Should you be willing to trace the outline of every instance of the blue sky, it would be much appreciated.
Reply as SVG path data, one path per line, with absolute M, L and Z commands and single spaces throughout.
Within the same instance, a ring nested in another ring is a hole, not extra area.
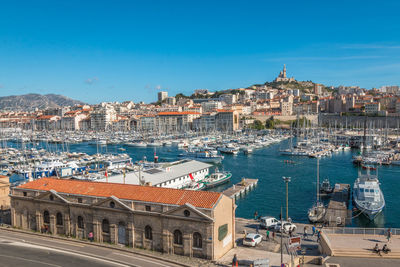
M 163 89 L 174 95 L 179 92 L 189 94 L 195 89 L 204 88 L 215 90 L 243 87 L 272 80 L 286 62 L 289 74 L 300 80 L 310 80 L 330 85 L 357 85 L 368 88 L 400 84 L 400 20 L 398 16 L 400 1 L 315 1 L 309 0 L 283 1 L 126 1 L 2 1 L 0 11 L 0 96 L 30 93 L 52 93 L 61 94 L 90 103 L 105 101 L 154 101 L 158 90 Z

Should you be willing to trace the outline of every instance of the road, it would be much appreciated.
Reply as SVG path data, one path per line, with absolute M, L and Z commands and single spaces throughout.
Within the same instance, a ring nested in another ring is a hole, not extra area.
M 24 266 L 30 266 L 34 267 L 39 266 L 54 266 L 52 267 L 65 266 L 81 267 L 86 266 L 110 266 L 123 267 L 127 266 L 144 267 L 174 267 L 181 266 L 144 256 L 109 248 L 104 248 L 88 244 L 73 242 L 74 241 L 63 240 L 17 232 L 0 229 L 0 266 L 11 266 L 15 267 Z

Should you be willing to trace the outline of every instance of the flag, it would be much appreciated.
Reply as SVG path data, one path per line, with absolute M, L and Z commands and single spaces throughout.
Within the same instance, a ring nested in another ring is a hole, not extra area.
M 192 174 L 190 173 L 189 172 L 189 176 L 192 181 L 194 178 Z

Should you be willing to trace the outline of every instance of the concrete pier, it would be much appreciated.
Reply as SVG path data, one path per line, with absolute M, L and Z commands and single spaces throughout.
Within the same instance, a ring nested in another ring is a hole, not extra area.
M 223 191 L 223 194 L 231 198 L 235 198 L 235 199 L 245 194 L 252 189 L 258 184 L 258 179 L 243 178 L 239 183 L 235 184 L 231 187 Z
M 335 187 L 325 215 L 325 221 L 328 226 L 344 226 L 351 222 L 351 212 L 352 211 L 348 210 L 350 194 L 350 184 L 335 184 Z

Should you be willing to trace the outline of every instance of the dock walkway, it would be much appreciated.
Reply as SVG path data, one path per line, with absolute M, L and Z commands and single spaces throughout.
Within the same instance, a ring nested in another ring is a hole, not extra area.
M 352 211 L 348 210 L 350 194 L 350 184 L 336 184 L 326 212 L 325 217 L 325 221 L 328 226 L 344 226 L 350 223 L 351 219 L 351 212 Z
M 258 179 L 244 178 L 239 182 L 240 183 L 235 184 L 231 187 L 223 191 L 223 194 L 231 198 L 235 198 L 235 199 L 245 194 L 252 189 L 258 184 Z

